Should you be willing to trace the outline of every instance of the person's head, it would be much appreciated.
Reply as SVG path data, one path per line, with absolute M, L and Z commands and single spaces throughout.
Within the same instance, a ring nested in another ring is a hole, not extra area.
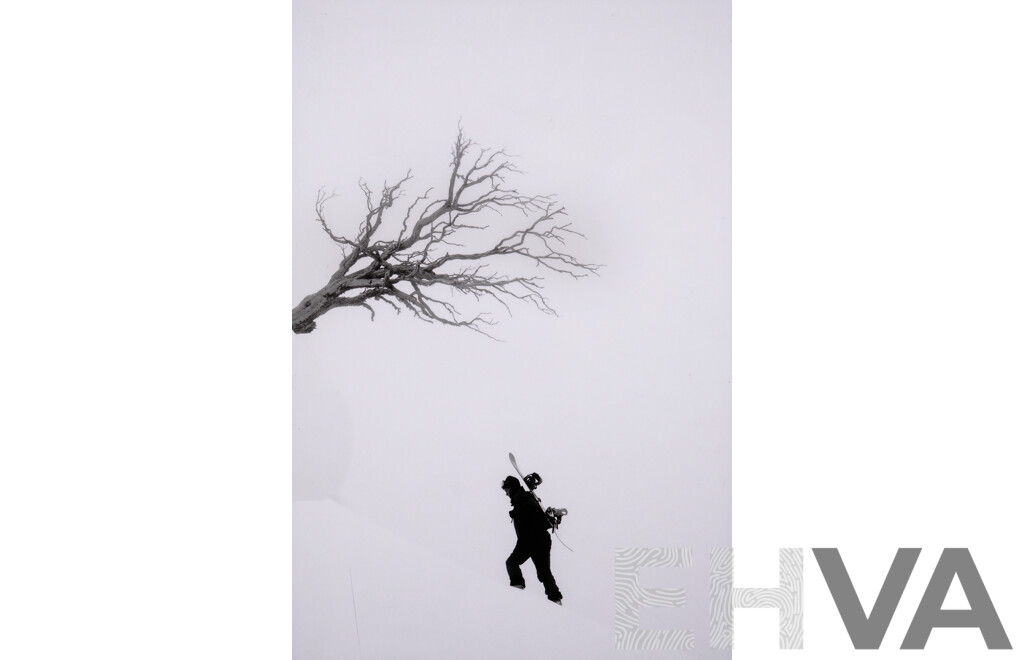
M 517 478 L 511 476 L 507 476 L 504 480 L 501 485 L 502 490 L 507 494 L 505 495 L 511 495 L 511 491 L 521 488 L 521 486 Z

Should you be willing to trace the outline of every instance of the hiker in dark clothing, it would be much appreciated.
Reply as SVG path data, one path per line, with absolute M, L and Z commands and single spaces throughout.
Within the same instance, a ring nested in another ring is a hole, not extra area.
M 538 501 L 522 487 L 518 479 L 509 475 L 502 483 L 502 488 L 510 499 L 513 507 L 509 514 L 513 521 L 518 541 L 505 563 L 512 587 L 525 588 L 525 582 L 520 567 L 527 559 L 531 559 L 536 569 L 538 579 L 543 583 L 548 599 L 561 605 L 562 597 L 550 569 L 551 538 L 548 531 L 550 524 Z

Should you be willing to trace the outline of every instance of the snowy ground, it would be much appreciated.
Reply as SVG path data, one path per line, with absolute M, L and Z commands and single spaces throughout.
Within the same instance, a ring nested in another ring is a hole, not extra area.
M 560 607 L 548 601 L 527 564 L 528 590 L 511 589 L 504 578 L 503 555 L 494 557 L 494 570 L 487 576 L 383 528 L 333 501 L 297 502 L 294 507 L 295 552 L 294 617 L 293 647 L 296 660 L 347 658 L 485 658 L 517 660 L 524 658 L 601 658 L 615 655 L 612 624 L 600 625 L 580 613 L 581 603 L 569 584 L 565 584 L 566 604 Z M 556 548 L 556 566 L 563 557 Z M 453 543 L 466 543 L 465 538 L 454 538 Z
M 526 591 L 509 587 L 503 561 L 514 544 L 514 530 L 503 519 L 507 505 L 499 489 L 494 504 L 494 527 L 486 532 L 454 524 L 444 545 L 438 536 L 416 538 L 397 531 L 334 500 L 300 501 L 293 504 L 293 657 L 297 660 L 356 658 L 400 659 L 407 658 L 469 659 L 486 658 L 665 658 L 682 652 L 616 650 L 614 640 L 613 549 L 600 534 L 587 533 L 586 526 L 562 529 L 575 546 L 574 553 L 554 542 L 551 565 L 565 598 L 562 607 L 548 602 L 529 562 L 524 566 Z M 654 580 L 641 574 L 641 586 L 685 586 L 693 596 L 686 609 L 641 609 L 641 628 L 695 629 L 697 645 L 685 657 L 728 660 L 728 652 L 708 651 L 705 623 L 708 615 L 700 565 L 674 574 L 653 571 Z M 697 552 L 694 563 L 703 563 Z

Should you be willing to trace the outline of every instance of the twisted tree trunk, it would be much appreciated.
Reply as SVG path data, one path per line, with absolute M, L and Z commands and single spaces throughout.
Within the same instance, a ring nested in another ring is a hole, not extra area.
M 307 334 L 316 329 L 315 320 L 333 308 L 358 305 L 368 308 L 373 316 L 373 310 L 365 301 L 382 296 L 389 288 L 387 277 L 376 269 L 366 268 L 352 275 L 347 275 L 339 270 L 323 288 L 305 297 L 293 310 L 293 332 L 297 334 Z M 355 290 L 362 290 L 359 294 L 347 297 L 342 295 Z
M 328 286 L 304 298 L 292 311 L 292 324 L 293 332 L 297 334 L 304 334 L 312 332 L 316 327 L 315 320 L 331 309 L 328 291 Z

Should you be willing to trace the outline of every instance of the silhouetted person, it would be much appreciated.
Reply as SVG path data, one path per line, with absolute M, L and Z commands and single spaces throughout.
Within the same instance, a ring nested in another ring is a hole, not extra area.
M 502 483 L 501 487 L 509 497 L 513 507 L 509 514 L 513 521 L 517 537 L 517 542 L 511 554 L 505 562 L 511 586 L 524 590 L 525 582 L 520 567 L 527 559 L 531 559 L 536 569 L 538 579 L 543 583 L 548 599 L 561 605 L 562 597 L 550 569 L 551 536 L 547 531 L 550 527 L 547 516 L 534 496 L 523 488 L 518 479 L 509 475 Z

